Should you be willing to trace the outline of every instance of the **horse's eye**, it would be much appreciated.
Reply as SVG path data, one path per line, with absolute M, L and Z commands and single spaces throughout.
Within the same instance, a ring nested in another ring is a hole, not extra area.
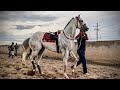
M 83 22 L 83 20 L 79 20 L 82 22 Z

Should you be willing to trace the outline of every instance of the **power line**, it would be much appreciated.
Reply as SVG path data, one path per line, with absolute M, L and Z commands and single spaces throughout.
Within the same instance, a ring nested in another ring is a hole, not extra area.
M 97 23 L 96 22 L 96 26 L 92 26 L 97 28 L 93 30 L 96 30 L 96 39 L 98 42 L 98 34 L 99 28 L 97 27 L 101 26 Z

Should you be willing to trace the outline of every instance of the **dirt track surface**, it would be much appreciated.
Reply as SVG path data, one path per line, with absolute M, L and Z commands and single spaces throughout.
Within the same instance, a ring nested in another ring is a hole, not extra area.
M 62 60 L 45 59 L 43 58 L 41 62 L 42 62 L 41 65 L 43 67 L 41 67 L 43 74 L 44 75 L 40 75 L 39 73 L 37 68 L 36 70 L 38 71 L 35 74 L 36 75 L 31 76 L 26 73 L 33 68 L 32 67 L 32 66 L 29 60 L 26 61 L 26 65 L 23 65 L 21 61 L 22 58 L 19 56 L 13 58 L 15 59 L 8 58 L 8 55 L 4 54 L 0 54 L 0 79 L 65 79 L 65 77 L 63 75 L 63 64 Z M 120 67 L 115 67 L 111 65 L 111 66 L 95 64 L 87 64 L 88 70 L 89 75 L 86 76 L 82 74 L 82 65 L 79 65 L 75 70 L 75 72 L 73 76 L 71 70 L 70 66 L 74 63 L 72 62 L 68 62 L 67 73 L 70 79 L 120 79 Z

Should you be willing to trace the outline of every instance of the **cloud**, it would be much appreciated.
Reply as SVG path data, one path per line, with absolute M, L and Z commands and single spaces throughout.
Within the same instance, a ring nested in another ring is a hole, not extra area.
M 26 25 L 28 26 L 20 25 L 16 25 L 16 29 L 18 30 L 31 29 L 35 27 L 35 25 Z
M 12 34 L 2 31 L 1 33 L 0 31 L 0 40 L 1 40 L 4 39 L 2 40 L 7 39 L 11 39 L 12 38 Z
M 21 42 L 32 35 L 32 33 L 24 35 L 14 35 L 10 33 L 3 31 L 1 32 L 0 33 L 0 41 L 21 41 Z
M 11 37 L 11 40 L 21 40 L 21 41 L 30 36 L 34 33 L 38 31 L 46 32 L 50 31 L 54 32 L 55 31 L 64 29 L 64 28 L 71 18 L 76 16 L 79 14 L 81 14 L 81 17 L 85 23 L 86 23 L 89 28 L 89 31 L 87 32 L 90 39 L 91 40 L 95 40 L 96 38 L 96 31 L 94 30 L 96 25 L 97 21 L 100 25 L 99 30 L 100 28 L 99 35 L 102 40 L 114 39 L 120 39 L 120 26 L 120 11 L 0 11 L 0 40 L 2 37 L 3 41 L 4 39 L 7 40 L 6 38 L 8 38 L 9 41 Z M 77 35 L 79 30 L 78 29 L 76 34 Z
M 41 13 L 37 14 L 33 14 L 34 12 L 33 13 L 29 11 L 24 12 L 26 11 L 1 11 L 0 14 L 0 20 L 2 21 L 6 20 L 15 21 L 42 21 L 47 22 L 48 21 L 52 21 L 58 18 L 59 17 L 48 15 L 42 15 Z

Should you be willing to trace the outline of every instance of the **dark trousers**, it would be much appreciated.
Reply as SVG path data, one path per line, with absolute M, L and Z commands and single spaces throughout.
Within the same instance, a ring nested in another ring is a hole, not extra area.
M 17 51 L 19 50 L 15 49 L 15 56 L 17 56 Z
M 12 55 L 12 60 L 14 56 L 11 54 L 11 51 L 9 51 L 9 57 L 8 55 L 9 59 Z
M 9 59 L 11 55 L 11 51 L 9 51 Z
M 57 53 L 59 53 L 59 49 L 58 40 L 58 36 L 56 36 L 56 45 Z
M 85 51 L 83 50 L 77 50 L 78 56 L 79 54 L 79 59 L 77 63 L 77 66 L 82 63 L 83 71 L 83 73 L 87 73 L 87 68 L 86 64 Z

